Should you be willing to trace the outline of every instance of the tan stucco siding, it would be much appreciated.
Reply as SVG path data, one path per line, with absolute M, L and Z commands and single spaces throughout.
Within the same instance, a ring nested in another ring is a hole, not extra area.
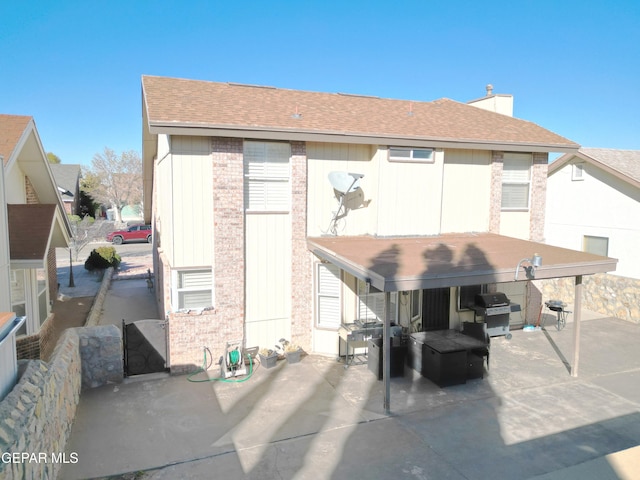
M 328 233 L 333 214 L 338 208 L 339 202 L 328 179 L 329 172 L 340 171 L 365 174 L 360 183 L 361 189 L 347 197 L 347 205 L 350 209 L 346 217 L 338 222 L 338 235 L 356 235 L 374 233 L 375 211 L 376 205 L 363 206 L 363 203 L 370 199 L 377 189 L 378 183 L 378 173 L 375 163 L 372 158 L 372 147 L 367 145 L 360 145 L 317 143 L 309 142 L 307 146 L 308 170 L 307 233 L 310 237 Z
M 489 230 L 491 191 L 491 152 L 486 151 L 456 150 L 445 150 L 442 196 L 442 223 L 440 233 L 485 232 Z
M 173 253 L 175 250 L 173 239 L 173 233 L 174 231 L 172 207 L 174 194 L 172 188 L 173 183 L 171 178 L 174 160 L 171 156 L 167 156 L 157 161 L 155 169 L 155 186 L 157 190 L 155 197 L 155 201 L 156 233 L 158 237 L 156 241 L 163 252 L 164 256 L 171 266 L 175 263 Z
M 279 214 L 247 214 L 245 218 L 246 232 L 246 311 L 246 345 L 255 346 L 272 348 L 280 338 L 291 339 L 291 216 L 287 213 Z
M 388 158 L 388 149 L 380 148 L 376 157 L 379 168 L 379 183 L 377 195 L 372 195 L 377 213 L 377 234 L 385 236 L 396 235 L 431 235 L 439 233 L 441 212 L 443 157 L 442 151 L 434 151 L 434 163 L 391 162 Z
M 211 266 L 213 261 L 213 172 L 210 142 L 208 138 L 200 137 L 174 137 L 171 144 L 172 170 L 172 207 L 173 215 L 172 222 L 173 268 L 207 266 Z

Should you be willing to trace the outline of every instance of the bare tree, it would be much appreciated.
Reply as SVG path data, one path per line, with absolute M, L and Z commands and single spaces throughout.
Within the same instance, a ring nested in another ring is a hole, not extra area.
M 142 174 L 142 163 L 139 153 L 133 150 L 123 152 L 119 155 L 106 146 L 104 152 L 95 154 L 92 161 L 92 168 L 86 173 L 84 185 L 86 190 L 96 201 L 108 205 L 113 209 L 116 221 L 121 222 L 121 210 L 128 205 L 140 204 L 142 200 L 143 179 Z

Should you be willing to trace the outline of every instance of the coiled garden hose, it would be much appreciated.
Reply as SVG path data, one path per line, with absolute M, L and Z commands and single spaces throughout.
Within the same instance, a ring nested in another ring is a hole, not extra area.
M 203 365 L 196 371 L 188 375 L 187 380 L 194 383 L 202 383 L 216 381 L 228 383 L 241 383 L 250 379 L 253 372 L 253 364 L 251 355 L 247 354 L 249 361 L 249 371 L 247 375 L 240 379 L 215 378 L 199 379 L 194 379 L 195 376 L 203 372 L 206 372 L 211 366 L 213 362 L 213 357 L 208 347 L 203 348 Z M 233 350 L 229 352 L 229 361 L 231 365 L 238 365 L 240 362 L 240 352 L 237 350 Z M 207 364 L 207 350 L 211 359 L 208 366 Z

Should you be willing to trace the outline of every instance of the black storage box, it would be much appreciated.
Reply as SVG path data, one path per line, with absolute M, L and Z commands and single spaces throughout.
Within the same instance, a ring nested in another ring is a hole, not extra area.
M 467 375 L 467 351 L 462 351 L 446 352 L 442 353 L 427 345 L 420 341 L 420 333 L 411 335 L 408 356 L 408 364 L 422 375 L 440 386 L 446 386 L 466 383 Z
M 368 369 L 376 375 L 378 380 L 383 379 L 383 353 L 382 349 L 383 343 L 381 338 L 377 338 L 368 340 Z M 398 377 L 404 375 L 404 366 L 407 349 L 406 342 L 402 342 L 398 339 L 392 339 L 391 348 L 390 373 L 390 377 Z
M 468 353 L 467 360 L 467 378 L 470 379 L 483 378 L 484 370 L 484 358 L 480 356 L 476 355 L 472 353 Z

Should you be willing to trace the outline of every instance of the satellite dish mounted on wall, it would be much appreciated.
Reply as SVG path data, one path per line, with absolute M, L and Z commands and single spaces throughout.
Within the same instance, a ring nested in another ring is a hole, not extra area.
M 341 171 L 334 171 L 329 173 L 328 177 L 330 182 L 334 189 L 344 195 L 344 194 L 352 192 L 359 188 L 360 179 L 365 176 L 363 174 L 343 172 Z
M 348 194 L 354 192 L 360 188 L 360 179 L 364 177 L 364 174 L 354 173 L 339 171 L 331 171 L 328 176 L 330 182 L 334 190 L 338 192 L 340 197 L 338 209 L 334 214 L 329 229 L 333 235 L 337 235 L 337 225 L 338 219 L 346 216 L 347 209 L 344 205 L 344 197 Z

